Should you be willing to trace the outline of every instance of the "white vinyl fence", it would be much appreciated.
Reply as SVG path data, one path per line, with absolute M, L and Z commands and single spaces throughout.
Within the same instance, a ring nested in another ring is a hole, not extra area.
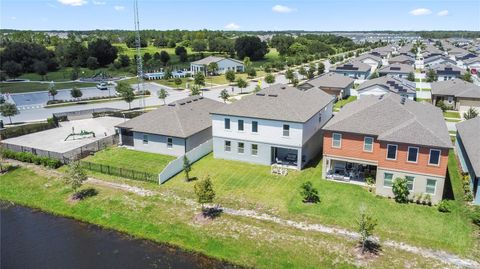
M 184 155 L 177 158 L 169 163 L 162 171 L 159 175 L 159 184 L 163 183 L 183 170 L 183 159 Z M 209 153 L 213 151 L 213 143 L 212 139 L 211 139 L 193 149 L 185 154 L 191 163 L 193 163 Z

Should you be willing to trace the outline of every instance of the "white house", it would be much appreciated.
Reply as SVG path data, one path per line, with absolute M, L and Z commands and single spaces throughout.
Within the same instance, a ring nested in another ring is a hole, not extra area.
M 395 63 L 388 66 L 383 67 L 378 70 L 379 75 L 382 76 L 388 75 L 395 76 L 401 78 L 407 78 L 409 74 L 414 72 L 414 68 L 412 65 L 397 63 Z
M 245 68 L 244 63 L 240 61 L 235 59 L 213 56 L 209 56 L 197 61 L 191 62 L 190 66 L 190 70 L 194 75 L 198 72 L 204 72 L 206 75 L 208 65 L 215 62 L 219 66 L 215 73 L 224 74 L 227 70 L 232 70 L 236 72 L 244 72 Z
M 351 60 L 354 61 L 361 62 L 365 64 L 368 64 L 371 68 L 370 72 L 373 73 L 378 67 L 382 65 L 382 58 L 378 56 L 371 54 L 363 54 Z
M 357 89 L 358 95 L 358 99 L 361 99 L 362 96 L 372 95 L 377 96 L 384 95 L 388 93 L 392 92 L 404 97 L 408 97 L 410 100 L 414 100 L 416 96 L 416 90 L 415 83 L 398 77 L 388 75 L 374 79 L 366 81 Z
M 430 69 L 434 70 L 437 76 L 438 80 L 439 81 L 443 81 L 455 79 L 460 77 L 466 73 L 466 70 L 460 68 L 455 65 L 451 64 L 436 64 L 438 65 L 430 66 Z
M 473 57 L 475 58 L 470 58 L 466 60 L 463 61 L 464 67 L 469 69 L 476 73 L 480 70 L 480 57 Z M 473 71 L 474 70 L 476 71 Z
M 275 84 L 253 95 L 246 96 L 240 100 L 211 112 L 212 118 L 213 151 L 215 158 L 234 160 L 266 165 L 277 163 L 296 169 L 302 169 L 307 163 L 321 152 L 322 142 L 322 133 L 321 128 L 332 116 L 334 97 L 317 88 L 313 88 L 306 90 L 301 90 L 285 85 Z

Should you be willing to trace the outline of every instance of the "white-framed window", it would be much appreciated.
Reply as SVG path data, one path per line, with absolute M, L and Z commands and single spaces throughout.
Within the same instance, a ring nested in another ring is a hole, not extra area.
M 430 149 L 429 160 L 429 165 L 434 165 L 439 166 L 440 164 L 440 159 L 441 151 L 436 149 Z
M 341 148 L 341 146 L 342 134 L 338 133 L 333 133 L 332 136 L 332 148 Z
M 416 163 L 417 163 L 418 159 L 419 148 L 417 147 L 413 147 L 409 146 L 408 149 L 407 162 Z
M 397 158 L 397 150 L 398 146 L 393 144 L 387 144 L 387 154 L 386 159 L 389 160 L 396 160 Z
M 372 137 L 366 137 L 368 136 L 364 137 L 364 143 L 363 150 L 367 152 L 373 152 L 373 146 L 374 138 Z
M 393 174 L 391 173 L 384 173 L 384 184 L 383 182 L 384 187 L 386 187 L 391 188 L 393 184 Z
M 231 141 L 226 140 L 224 145 L 224 149 L 226 152 L 230 152 L 231 150 Z
M 413 192 L 414 188 L 414 184 L 415 178 L 412 176 L 407 176 L 405 177 L 407 181 L 407 187 L 410 192 Z
M 173 146 L 173 138 L 169 137 L 167 139 L 167 148 L 172 148 Z
M 436 188 L 437 180 L 433 179 L 427 179 L 427 181 L 425 193 L 433 195 L 436 193 Z
M 238 142 L 237 147 L 238 145 L 237 149 L 238 153 L 239 153 L 243 154 L 244 152 L 244 143 L 242 142 Z
M 225 118 L 224 121 L 224 129 L 229 130 L 230 130 L 230 120 L 229 118 Z
M 244 120 L 238 120 L 238 131 L 244 131 Z
M 290 125 L 286 124 L 284 124 L 283 127 L 283 135 L 284 137 L 288 137 L 289 135 Z
M 256 121 L 252 121 L 252 130 L 251 128 L 252 133 L 257 133 L 258 131 L 258 122 Z
M 148 144 L 149 138 L 147 134 L 143 134 L 143 144 Z
M 252 144 L 251 147 L 251 154 L 257 156 L 258 154 L 258 145 L 256 144 Z

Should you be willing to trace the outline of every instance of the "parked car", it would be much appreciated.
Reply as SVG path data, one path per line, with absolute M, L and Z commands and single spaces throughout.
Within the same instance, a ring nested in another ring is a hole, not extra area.
M 102 90 L 108 90 L 108 84 L 106 82 L 103 82 L 99 83 L 96 85 L 97 89 Z

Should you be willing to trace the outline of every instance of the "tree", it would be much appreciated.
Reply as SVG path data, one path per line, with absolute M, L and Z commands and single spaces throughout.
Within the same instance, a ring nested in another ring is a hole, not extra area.
M 292 69 L 287 69 L 286 73 L 285 74 L 286 79 L 288 79 L 291 84 L 294 78 L 295 78 L 294 73 Z
M 250 67 L 251 63 L 250 57 L 246 56 L 248 57 L 246 57 L 243 59 L 243 63 L 245 67 L 246 68 Z
M 162 100 L 163 100 L 164 104 L 166 104 L 165 99 L 169 96 L 168 92 L 164 89 L 162 87 L 162 90 L 161 88 L 159 92 L 158 90 L 158 98 Z
M 302 66 L 301 66 L 298 71 L 299 74 L 303 76 L 306 76 L 307 74 L 307 73 L 306 69 Z
M 379 77 L 378 71 L 377 73 L 376 71 L 370 75 L 370 79 L 374 79 Z
M 459 77 L 461 79 L 468 82 L 473 82 L 472 76 L 470 72 L 465 72 L 464 74 Z
M 135 95 L 132 88 L 131 87 L 128 83 L 124 82 L 119 82 L 116 87 L 116 90 L 120 95 L 123 100 L 128 103 L 129 107 L 129 111 L 131 108 L 131 102 L 135 99 Z
M 8 76 L 8 77 L 13 78 L 15 78 L 19 76 L 23 73 L 22 70 L 22 65 L 13 61 L 7 61 L 3 63 L 2 68 Z
M 42 80 L 44 80 L 46 75 L 48 71 L 47 64 L 43 61 L 37 61 L 39 60 L 35 61 L 33 67 L 35 72 L 42 77 Z
M 204 86 L 205 84 L 205 77 L 203 73 L 201 72 L 197 72 L 196 74 L 195 72 L 194 79 L 194 83 L 195 85 Z
M 275 83 L 275 76 L 273 74 L 269 73 L 265 76 L 265 82 L 268 82 L 266 83 L 271 84 Z
M 280 55 L 285 55 L 287 54 L 290 47 L 295 41 L 294 37 L 287 35 L 275 35 L 271 38 L 270 43 L 271 47 L 276 48 Z
M 237 55 L 237 57 L 243 60 L 245 57 L 249 57 L 253 61 L 262 60 L 265 55 L 268 51 L 267 43 L 260 40 L 260 38 L 256 36 L 241 36 L 243 37 L 238 37 L 235 41 L 234 49 Z
M 407 77 L 407 80 L 414 82 L 415 80 L 415 76 L 413 72 L 410 72 Z
M 192 41 L 191 46 L 192 50 L 197 52 L 206 51 L 207 49 L 207 42 L 205 40 L 201 39 L 196 39 Z
M 88 177 L 81 165 L 79 161 L 74 161 L 68 165 L 68 168 L 66 173 L 64 177 L 65 183 L 71 186 L 72 190 L 76 193 L 78 189 L 82 186 L 83 182 L 87 180 L 89 178 Z
M 167 64 L 170 60 L 170 54 L 169 56 L 168 52 L 162 50 L 160 53 L 160 60 L 164 67 L 165 66 L 167 65 Z
M 361 207 L 360 210 L 360 215 L 358 219 L 357 218 L 358 231 L 360 234 L 360 241 L 362 249 L 362 254 L 364 254 L 366 248 L 370 238 L 373 234 L 374 229 L 377 225 L 377 221 L 371 216 L 367 212 L 365 207 Z
M 289 47 L 288 52 L 289 55 L 293 55 L 293 56 L 297 55 L 302 55 L 306 53 L 307 51 L 307 46 L 304 45 L 298 42 L 295 42 Z
M 304 182 L 301 186 L 301 189 L 300 194 L 302 195 L 304 204 L 305 203 L 316 203 L 320 202 L 320 197 L 317 189 L 313 187 L 313 185 L 311 181 L 306 181 L 308 182 Z
M 237 87 L 239 87 L 241 92 L 242 93 L 243 93 L 243 89 L 247 87 L 248 86 L 248 82 L 245 80 L 241 78 L 240 78 L 238 79 L 237 80 Z
M 126 55 L 123 54 L 119 56 L 119 61 L 122 67 L 128 67 L 130 64 L 130 58 Z
M 183 157 L 183 168 L 185 175 L 185 181 L 189 182 L 188 181 L 190 180 L 189 173 L 190 173 L 192 169 L 191 164 L 187 156 L 185 154 Z
M 207 69 L 209 73 L 215 75 L 218 68 L 218 63 L 216 62 L 212 62 L 207 65 Z
M 206 203 L 212 203 L 215 197 L 215 192 L 213 188 L 213 185 L 211 181 L 209 176 L 206 177 L 206 178 L 198 182 L 194 185 L 194 191 L 197 197 L 197 201 L 201 204 L 202 208 L 202 212 L 203 211 L 205 202 Z
M 98 64 L 102 67 L 114 62 L 114 61 L 117 57 L 117 55 L 118 51 L 116 47 L 111 44 L 111 42 L 105 39 L 98 39 L 89 43 L 88 48 L 88 54 L 89 56 L 97 58 Z
M 231 83 L 233 83 L 234 82 L 236 78 L 234 77 L 236 76 L 235 71 L 231 70 L 228 70 L 225 72 L 225 76 L 227 80 Z
M 51 95 L 53 100 L 55 100 L 55 95 L 59 94 L 58 93 L 58 91 L 56 90 L 54 82 L 53 81 L 49 84 L 48 89 L 48 91 L 50 95 Z
M 188 56 L 187 51 L 184 46 L 180 46 L 175 48 L 175 54 L 179 56 L 179 60 L 182 62 L 186 62 L 188 60 Z
M 83 93 L 79 88 L 75 87 L 73 87 L 70 92 L 70 93 L 72 97 L 72 98 L 76 99 L 82 97 Z
M 223 89 L 220 93 L 219 98 L 221 98 L 224 102 L 225 104 L 226 102 L 230 96 L 227 90 L 225 89 Z
M 427 78 L 427 82 L 432 82 L 437 81 L 437 76 L 435 70 L 431 69 L 430 68 L 427 72 L 426 76 Z
M 476 117 L 478 117 L 479 113 L 472 107 L 470 107 L 467 112 L 466 111 L 463 115 L 466 120 L 472 119 Z
M 307 73 L 307 78 L 309 79 L 313 79 L 315 75 L 316 68 L 314 64 L 312 62 L 309 66 Z
M 152 55 L 150 53 L 146 52 L 143 56 L 143 60 L 145 63 L 151 61 L 149 60 L 153 59 Z
M 125 44 L 126 44 L 128 48 L 136 48 L 137 44 L 136 40 L 136 36 L 134 35 L 129 35 L 125 40 Z M 147 47 L 148 45 L 148 43 L 146 39 L 141 37 L 140 40 L 140 47 L 143 48 Z
M 393 193 L 395 197 L 395 201 L 398 203 L 408 203 L 409 190 L 408 189 L 408 183 L 406 178 L 396 178 L 393 183 L 392 190 Z
M 9 119 L 11 125 L 12 123 L 11 117 L 19 114 L 20 113 L 16 105 L 12 103 L 2 103 L 4 104 L 0 105 L 0 114 L 4 117 L 8 117 Z
M 194 85 L 191 90 L 191 96 L 199 95 L 201 94 L 200 87 L 198 85 Z
M 248 77 L 252 78 L 256 76 L 257 75 L 256 70 L 254 67 L 248 67 L 246 70 L 246 72 L 248 76 Z
M 88 57 L 87 62 L 86 60 L 86 65 L 89 69 L 94 70 L 98 68 L 99 64 L 97 58 L 93 57 Z
M 177 87 L 178 90 L 179 86 L 183 83 L 182 82 L 181 78 L 177 77 L 174 79 L 174 82 Z
M 317 71 L 318 69 L 318 75 L 320 75 L 324 73 L 325 71 L 325 66 L 323 62 L 319 62 L 321 63 L 318 63 Z

